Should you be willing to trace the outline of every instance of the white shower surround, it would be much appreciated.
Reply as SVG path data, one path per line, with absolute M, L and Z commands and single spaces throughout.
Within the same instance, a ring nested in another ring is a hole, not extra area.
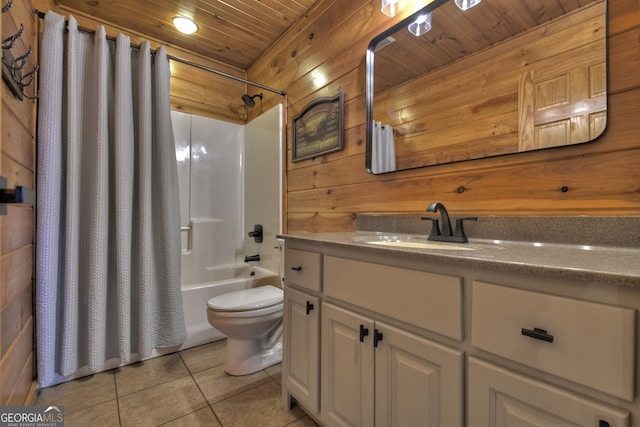
M 250 264 L 278 274 L 280 266 L 280 250 L 275 236 L 282 231 L 281 215 L 282 151 L 283 132 L 282 117 L 282 106 L 278 105 L 244 126 L 173 111 L 172 115 L 176 144 L 181 203 L 181 225 L 188 228 L 182 232 L 182 278 L 184 313 L 199 311 L 204 315 L 186 319 L 187 339 L 182 349 L 202 343 L 203 329 L 211 328 L 213 340 L 221 338 L 206 321 L 206 300 L 222 293 L 247 287 L 246 282 L 237 281 L 232 285 L 210 280 L 211 269 L 224 268 L 239 268 L 244 262 L 245 255 L 260 254 L 261 262 Z M 263 225 L 264 238 L 260 245 L 247 235 L 256 223 Z M 190 297 L 194 283 L 198 288 L 198 298 Z

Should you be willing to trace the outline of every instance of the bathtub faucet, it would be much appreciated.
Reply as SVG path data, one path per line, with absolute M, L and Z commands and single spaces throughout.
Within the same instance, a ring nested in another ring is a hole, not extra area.
M 247 262 L 260 261 L 260 256 L 259 254 L 255 254 L 257 255 L 245 256 L 244 262 Z

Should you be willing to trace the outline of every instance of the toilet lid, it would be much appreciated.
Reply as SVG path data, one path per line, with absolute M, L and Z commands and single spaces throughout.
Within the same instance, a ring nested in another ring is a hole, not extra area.
M 209 299 L 207 304 L 209 309 L 220 311 L 245 311 L 268 307 L 283 302 L 283 290 L 270 285 L 266 285 L 232 292 L 217 296 Z

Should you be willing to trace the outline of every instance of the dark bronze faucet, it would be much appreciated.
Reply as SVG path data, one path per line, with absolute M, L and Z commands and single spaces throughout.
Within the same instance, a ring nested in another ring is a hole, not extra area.
M 455 231 L 452 230 L 450 219 L 447 211 L 444 205 L 440 202 L 432 202 L 425 211 L 435 213 L 440 212 L 442 223 L 442 230 L 439 226 L 439 221 L 437 218 L 429 217 L 422 217 L 422 220 L 432 220 L 432 228 L 428 238 L 428 240 L 437 241 L 463 243 L 467 243 L 468 239 L 465 234 L 463 226 L 463 220 L 477 221 L 477 217 L 462 217 L 457 219 Z

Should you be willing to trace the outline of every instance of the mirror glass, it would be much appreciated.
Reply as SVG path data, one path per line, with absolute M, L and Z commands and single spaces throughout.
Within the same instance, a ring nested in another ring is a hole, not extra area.
M 367 139 L 366 168 L 369 173 L 381 173 L 588 142 L 599 136 L 606 127 L 607 108 L 606 45 L 606 0 L 484 1 L 465 11 L 458 8 L 453 0 L 435 0 L 426 7 L 373 39 L 367 51 L 366 67 Z M 410 24 L 426 12 L 431 12 L 431 29 L 419 37 L 407 30 Z

